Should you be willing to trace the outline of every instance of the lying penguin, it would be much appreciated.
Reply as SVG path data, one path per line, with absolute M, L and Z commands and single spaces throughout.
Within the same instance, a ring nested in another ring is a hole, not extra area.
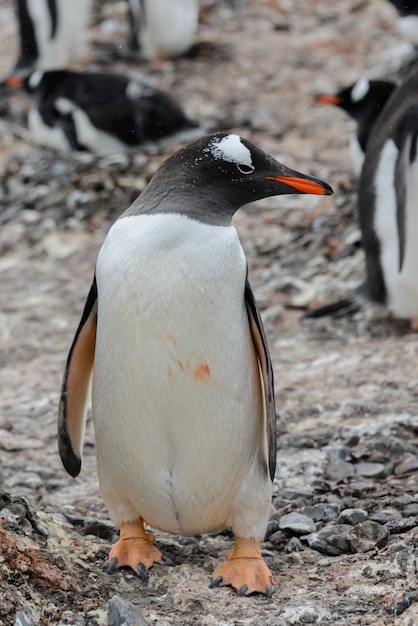
M 59 70 L 44 72 L 37 70 L 29 75 L 23 82 L 23 86 L 35 103 L 28 116 L 28 126 L 34 143 L 60 150 L 88 150 L 101 155 L 125 151 L 133 147 L 170 138 L 185 143 L 205 133 L 197 122 L 190 120 L 168 94 L 142 82 L 119 75 Z
M 273 590 L 273 576 L 262 558 L 260 548 L 268 523 L 276 461 L 275 407 L 273 373 L 264 330 L 248 277 L 246 258 L 232 222 L 233 214 L 244 204 L 270 196 L 295 193 L 332 194 L 327 183 L 287 168 L 250 142 L 234 134 L 217 133 L 192 142 L 165 161 L 139 198 L 112 226 L 99 253 L 93 283 L 66 363 L 59 413 L 59 450 L 64 466 L 73 477 L 80 472 L 86 410 L 92 377 L 92 408 L 97 447 L 98 474 L 103 499 L 115 524 L 120 528 L 120 538 L 109 554 L 109 571 L 128 565 L 146 581 L 151 565 L 165 561 L 146 525 L 172 533 L 191 535 L 233 528 L 235 545 L 214 571 L 211 586 L 230 585 L 241 595 L 259 592 L 270 596 Z

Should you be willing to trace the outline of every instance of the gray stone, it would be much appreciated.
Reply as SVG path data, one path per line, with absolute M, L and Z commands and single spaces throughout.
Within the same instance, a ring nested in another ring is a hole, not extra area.
M 282 516 L 279 522 L 279 526 L 281 530 L 288 530 L 292 532 L 297 535 L 303 535 L 311 533 L 315 531 L 316 527 L 315 522 L 309 517 L 300 513 L 295 512 L 291 512 Z
M 381 524 L 385 524 L 390 521 L 403 518 L 400 512 L 396 510 L 388 509 L 389 510 L 384 510 L 378 511 L 372 514 L 369 519 L 370 519 Z
M 339 509 L 338 505 L 331 503 L 321 503 L 314 505 L 305 507 L 300 510 L 301 514 L 306 515 L 315 521 L 320 521 L 333 519 L 337 517 Z
M 366 510 L 359 508 L 348 508 L 341 511 L 339 517 L 339 521 L 343 523 L 354 525 L 360 523 L 364 521 L 368 518 L 368 513 Z
M 376 522 L 369 520 L 367 520 L 352 527 L 347 536 L 347 540 L 353 552 L 365 553 L 383 544 L 389 535 L 389 530 L 384 526 Z
M 17 612 L 14 624 L 14 626 L 38 626 L 40 621 L 40 617 L 36 611 L 31 607 L 27 605 Z
M 360 462 L 355 466 L 355 470 L 358 475 L 368 478 L 380 477 L 384 476 L 387 472 L 386 467 L 383 463 L 375 462 Z
M 413 503 L 406 505 L 403 511 L 403 514 L 407 517 L 414 516 L 418 516 L 418 503 Z
M 339 481 L 354 476 L 355 470 L 353 464 L 340 458 L 335 457 L 330 459 L 327 465 L 326 470 L 326 477 L 330 480 Z
M 130 602 L 124 600 L 115 594 L 108 602 L 108 626 L 148 626 L 144 618 L 137 608 Z
M 411 472 L 418 470 L 418 457 L 414 454 L 406 454 L 400 462 L 395 466 L 394 471 L 395 475 L 399 475 Z

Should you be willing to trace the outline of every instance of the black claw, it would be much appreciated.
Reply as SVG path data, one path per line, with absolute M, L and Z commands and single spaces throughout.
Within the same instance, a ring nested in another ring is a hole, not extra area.
M 138 573 L 142 580 L 146 583 L 148 582 L 148 574 L 145 565 L 142 563 L 138 563 L 137 570 L 138 568 Z
M 172 567 L 176 566 L 175 565 L 174 561 L 173 561 L 168 557 L 164 555 L 163 554 L 162 559 L 163 563 L 168 566 Z
M 269 585 L 267 585 L 265 589 L 265 595 L 270 598 L 272 596 L 273 592 L 273 590 L 271 586 Z
M 222 576 L 218 576 L 216 579 L 212 580 L 210 584 L 209 583 L 209 588 L 213 588 L 218 586 L 222 583 L 223 579 L 223 577 Z
M 237 594 L 240 598 L 241 597 L 245 596 L 248 590 L 248 585 L 243 585 L 238 589 Z
M 108 564 L 107 570 L 107 574 L 111 574 L 116 570 L 117 566 L 117 558 L 115 555 Z

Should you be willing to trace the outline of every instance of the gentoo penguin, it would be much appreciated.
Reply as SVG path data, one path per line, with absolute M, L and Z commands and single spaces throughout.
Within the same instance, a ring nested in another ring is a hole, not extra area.
M 402 36 L 416 47 L 418 46 L 418 4 L 417 0 L 388 0 L 396 9 L 399 15 L 398 17 L 397 24 L 398 30 Z
M 74 477 L 80 472 L 85 416 L 92 374 L 92 408 L 97 447 L 98 474 L 103 499 L 121 534 L 109 555 L 109 571 L 129 565 L 146 581 L 149 567 L 164 560 L 145 524 L 171 533 L 193 535 L 231 527 L 235 534 L 234 547 L 214 572 L 211 586 L 232 585 L 241 596 L 256 592 L 272 594 L 273 578 L 259 551 L 266 530 L 276 461 L 275 410 L 273 372 L 261 319 L 249 282 L 245 255 L 231 220 L 239 206 L 269 196 L 291 193 L 332 194 L 331 188 L 322 181 L 287 168 L 253 144 L 234 134 L 217 133 L 200 139 L 183 148 L 165 161 L 139 198 L 112 226 L 98 255 L 95 276 L 66 364 L 59 413 L 59 451 L 65 468 Z
M 159 58 L 170 58 L 179 56 L 187 52 L 193 44 L 198 26 L 199 4 L 198 0 L 148 0 L 129 0 L 130 13 L 133 35 L 130 48 L 137 51 L 142 58 L 148 60 Z
M 418 70 L 415 70 L 393 93 L 377 120 L 369 139 L 359 184 L 359 218 L 366 263 L 366 279 L 353 296 L 309 313 L 309 317 L 317 317 L 359 303 L 359 296 L 364 295 L 374 302 L 387 305 L 390 312 L 397 318 L 410 319 L 413 328 L 418 328 L 418 282 L 417 278 L 418 258 L 418 163 L 417 155 L 418 125 Z
M 364 159 L 364 154 L 371 129 L 396 86 L 394 82 L 377 80 L 369 80 L 365 78 L 360 78 L 357 82 L 340 90 L 337 94 L 333 95 L 323 94 L 316 96 L 316 102 L 323 104 L 332 104 L 338 106 L 349 114 L 357 123 L 357 133 L 350 138 L 350 151 L 354 169 L 356 174 L 360 174 Z
M 21 76 L 36 68 L 47 70 L 66 67 L 78 60 L 85 42 L 91 0 L 17 0 L 17 14 L 20 36 L 20 54 L 12 74 Z
M 24 87 L 34 100 L 36 105 L 29 111 L 28 124 L 34 142 L 58 149 L 88 150 L 101 154 L 124 151 L 130 147 L 171 137 L 181 141 L 187 141 L 202 135 L 203 131 L 197 123 L 187 118 L 180 108 L 169 95 L 144 83 L 124 76 L 98 73 L 79 73 L 62 70 L 46 72 L 37 70 L 24 80 Z

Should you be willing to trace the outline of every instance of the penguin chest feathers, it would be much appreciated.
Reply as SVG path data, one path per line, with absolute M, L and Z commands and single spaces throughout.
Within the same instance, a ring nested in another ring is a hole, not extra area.
M 260 472 L 260 456 L 266 456 L 263 429 L 263 399 L 259 367 L 250 333 L 244 297 L 246 260 L 234 226 L 209 226 L 177 214 L 161 214 L 123 217 L 113 226 L 99 255 L 97 264 L 98 318 L 93 394 L 93 404 L 98 456 L 98 472 L 104 499 L 115 519 L 129 515 L 120 503 L 128 499 L 150 524 L 168 531 L 190 534 L 222 527 L 227 523 L 233 496 L 247 475 L 254 476 L 259 489 L 268 476 Z

